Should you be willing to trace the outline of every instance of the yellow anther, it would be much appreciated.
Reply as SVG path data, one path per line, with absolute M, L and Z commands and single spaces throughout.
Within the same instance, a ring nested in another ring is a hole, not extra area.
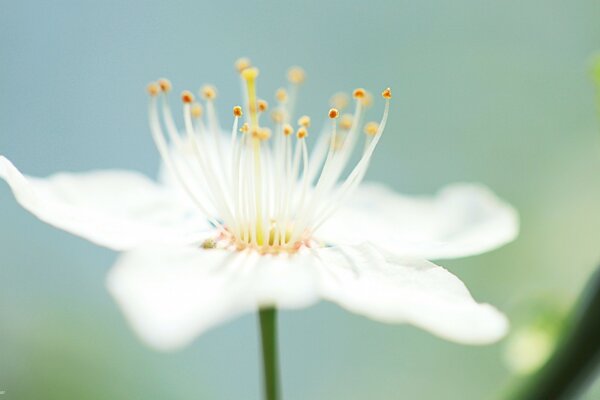
M 258 68 L 254 67 L 249 67 L 242 70 L 241 74 L 244 79 L 249 80 L 255 79 L 259 74 L 259 72 Z
M 344 130 L 348 130 L 352 127 L 353 121 L 353 116 L 350 114 L 346 114 L 342 115 L 339 125 L 340 128 Z
M 233 115 L 236 117 L 240 117 L 243 115 L 242 108 L 240 106 L 237 106 L 233 107 Z
M 257 136 L 256 137 L 260 140 L 268 140 L 271 136 L 271 131 L 270 129 L 265 127 L 266 128 L 259 128 L 257 132 Z
M 240 57 L 242 58 L 237 59 L 235 63 L 235 67 L 237 70 L 237 71 L 241 73 L 244 70 L 250 67 L 251 65 L 251 63 L 249 59 L 244 57 Z
M 304 115 L 300 117 L 297 122 L 298 125 L 306 128 L 310 127 L 310 125 L 311 121 L 309 116 Z
M 189 91 L 186 90 L 182 92 L 181 97 L 181 98 L 183 102 L 188 104 L 193 102 L 194 100 L 194 95 Z
M 335 108 L 339 110 L 343 110 L 344 109 L 348 106 L 349 102 L 349 98 L 347 94 L 342 92 L 341 92 L 334 94 L 330 100 L 330 104 Z
M 276 91 L 275 96 L 276 100 L 280 103 L 285 103 L 287 100 L 288 96 L 287 92 L 284 88 L 280 88 Z
M 359 99 L 363 105 L 363 106 L 368 107 L 370 107 L 373 103 L 373 97 L 371 93 L 367 91 L 366 90 L 364 97 L 360 99 Z
M 165 92 L 165 93 L 170 91 L 172 87 L 171 83 L 168 79 L 164 78 L 162 78 L 157 81 L 161 91 Z
M 260 99 L 259 99 L 257 103 L 259 113 L 260 112 L 264 112 L 268 109 L 268 105 L 267 101 Z
M 353 97 L 357 99 L 361 99 L 365 97 L 366 93 L 366 91 L 362 88 L 358 88 L 353 91 Z
M 283 112 L 280 110 L 276 110 L 273 110 L 271 114 L 271 118 L 275 123 L 279 123 L 283 122 Z
M 203 109 L 200 103 L 194 103 L 191 108 L 191 113 L 192 117 L 197 118 L 201 117 L 203 112 Z
M 283 127 L 283 132 L 285 136 L 288 136 L 292 134 L 294 130 L 293 131 L 293 127 L 289 124 L 285 124 Z
M 331 108 L 328 114 L 330 119 L 334 119 L 338 118 L 339 114 L 339 113 L 338 109 L 334 108 Z
M 298 129 L 296 133 L 298 139 L 302 139 L 308 136 L 308 132 L 306 128 L 304 127 L 302 127 Z
M 289 82 L 293 84 L 300 84 L 304 82 L 305 78 L 306 77 L 305 72 L 301 67 L 295 66 L 289 69 L 287 73 L 287 77 Z
M 388 87 L 381 94 L 383 98 L 387 99 L 391 99 L 392 95 L 391 90 L 392 89 Z
M 217 95 L 217 91 L 215 87 L 211 85 L 205 85 L 200 89 L 200 93 L 204 100 L 211 100 L 215 99 Z
M 243 133 L 247 133 L 249 129 L 248 123 L 242 123 L 244 124 L 240 127 L 239 131 Z
M 158 83 L 152 82 L 147 85 L 147 91 L 150 96 L 156 96 L 160 90 L 159 85 L 156 84 Z
M 364 127 L 364 133 L 370 136 L 374 136 L 378 132 L 379 126 L 380 125 L 376 122 L 368 122 Z

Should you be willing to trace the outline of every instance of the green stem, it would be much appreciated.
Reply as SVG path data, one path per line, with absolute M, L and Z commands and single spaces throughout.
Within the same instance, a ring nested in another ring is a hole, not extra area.
M 263 363 L 264 395 L 265 400 L 280 400 L 279 389 L 279 376 L 277 350 L 277 312 L 275 308 L 260 309 L 259 314 L 262 348 Z

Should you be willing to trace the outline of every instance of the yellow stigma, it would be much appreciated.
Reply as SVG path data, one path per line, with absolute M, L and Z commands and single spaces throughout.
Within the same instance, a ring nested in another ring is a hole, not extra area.
M 298 119 L 297 124 L 300 126 L 307 128 L 310 126 L 311 121 L 309 116 L 305 115 L 303 115 Z
M 353 97 L 356 99 L 361 99 L 365 97 L 366 95 L 366 91 L 362 88 L 358 88 L 353 91 Z
M 304 71 L 301 67 L 296 66 L 289 68 L 287 75 L 288 81 L 293 84 L 300 84 L 304 82 L 306 75 Z
M 249 128 L 248 123 L 243 123 L 239 130 L 239 131 L 243 133 L 247 133 L 249 130 Z
M 161 91 L 165 92 L 165 93 L 170 91 L 172 87 L 171 83 L 168 79 L 164 78 L 162 78 L 157 81 Z
M 240 117 L 243 115 L 242 108 L 240 106 L 237 106 L 233 107 L 233 115 L 236 117 Z
M 285 103 L 286 102 L 288 97 L 287 92 L 284 88 L 280 88 L 276 91 L 275 96 L 276 100 L 281 104 Z
M 204 85 L 200 90 L 201 96 L 206 100 L 212 100 L 216 98 L 217 94 L 216 88 L 214 86 L 210 85 Z
M 346 114 L 342 115 L 339 125 L 340 128 L 344 130 L 349 130 L 352 126 L 353 120 L 353 116 L 350 114 Z
M 379 128 L 379 124 L 376 122 L 368 122 L 364 127 L 364 133 L 370 136 L 375 136 Z
M 283 132 L 285 136 L 288 136 L 292 134 L 294 130 L 290 124 L 285 124 L 283 127 Z
M 283 113 L 281 110 L 277 110 L 277 109 L 272 111 L 271 116 L 272 121 L 276 123 L 279 123 L 283 122 Z
M 244 69 L 243 69 L 241 73 L 242 77 L 246 80 L 252 80 L 259 76 L 259 72 L 258 68 L 254 67 L 248 67 Z
M 189 91 L 186 90 L 182 92 L 181 97 L 182 101 L 187 104 L 189 104 L 193 102 L 194 101 L 194 97 L 192 93 Z
M 348 106 L 349 102 L 349 98 L 347 94 L 342 92 L 341 92 L 334 94 L 330 100 L 330 102 L 331 106 L 338 109 L 338 110 L 342 110 L 346 108 Z
M 191 108 L 191 113 L 192 117 L 197 118 L 201 117 L 202 116 L 203 110 L 202 106 L 198 103 L 197 102 L 193 104 Z
M 152 82 L 147 85 L 147 91 L 149 95 L 153 97 L 157 95 L 159 91 L 160 90 L 158 85 L 154 82 Z
M 264 112 L 268 109 L 268 105 L 267 101 L 260 99 L 259 99 L 257 103 L 258 107 L 258 111 L 260 112 Z
M 381 94 L 383 98 L 387 99 L 391 99 L 392 95 L 391 90 L 392 89 L 388 87 Z
M 302 127 L 298 129 L 296 134 L 298 139 L 302 139 L 308 136 L 308 132 L 306 128 L 304 127 Z
M 330 119 L 334 119 L 338 118 L 339 114 L 339 113 L 338 109 L 335 108 L 331 108 L 329 111 L 328 115 Z
M 237 59 L 235 63 L 235 67 L 239 73 L 248 68 L 251 66 L 251 63 L 249 59 L 244 57 L 240 57 L 242 58 Z

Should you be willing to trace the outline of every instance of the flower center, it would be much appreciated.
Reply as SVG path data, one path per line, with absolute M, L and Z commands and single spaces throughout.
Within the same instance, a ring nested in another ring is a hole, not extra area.
M 329 122 L 325 124 L 310 153 L 306 141 L 312 121 L 308 116 L 302 116 L 296 120 L 296 129 L 292 126 L 297 93 L 305 78 L 305 72 L 297 66 L 288 70 L 289 87 L 275 92 L 276 105 L 270 114 L 270 127 L 264 122 L 269 106 L 267 102 L 257 97 L 256 83 L 259 72 L 246 58 L 236 61 L 242 87 L 244 106 L 233 107 L 233 124 L 229 138 L 222 133 L 214 103 L 218 93 L 213 86 L 205 86 L 199 90 L 205 106 L 195 100 L 194 95 L 187 90 L 182 93 L 184 129 L 181 134 L 175 123 L 167 99 L 172 85 L 164 78 L 148 85 L 150 97 L 149 117 L 153 139 L 167 167 L 196 206 L 221 233 L 209 243 L 203 243 L 203 247 L 232 246 L 238 249 L 252 248 L 264 253 L 291 252 L 314 243 L 313 234 L 335 211 L 363 179 L 375 148 L 382 135 L 388 115 L 391 92 L 389 88 L 381 92 L 386 105 L 380 123 L 370 122 L 364 125 L 364 145 L 358 162 L 345 174 L 354 150 L 357 146 L 365 108 L 373 101 L 371 95 L 363 89 L 354 90 L 355 107 L 353 113 L 340 116 L 340 111 L 348 105 L 348 97 L 340 93 L 332 98 L 332 106 L 327 115 Z

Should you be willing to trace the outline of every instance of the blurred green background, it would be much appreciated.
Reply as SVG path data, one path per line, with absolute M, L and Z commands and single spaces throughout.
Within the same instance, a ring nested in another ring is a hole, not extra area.
M 287 66 L 299 63 L 309 72 L 298 107 L 316 119 L 326 111 L 331 93 L 363 86 L 376 92 L 388 85 L 395 89 L 391 116 L 368 176 L 408 193 L 431 193 L 450 181 L 479 181 L 488 185 L 520 211 L 523 232 L 516 242 L 487 255 L 440 263 L 462 278 L 478 300 L 496 304 L 518 328 L 543 298 L 568 308 L 600 259 L 600 136 L 593 87 L 588 73 L 590 56 L 600 48 L 600 3 L 596 0 L 481 1 L 390 1 L 337 1 L 267 2 L 32 1 L 4 2 L 0 14 L 0 151 L 27 174 L 44 176 L 60 170 L 81 171 L 97 168 L 130 168 L 154 175 L 159 161 L 147 128 L 145 83 L 163 75 L 171 78 L 177 91 L 210 82 L 218 86 L 221 115 L 228 115 L 230 107 L 239 102 L 238 81 L 231 64 L 239 56 L 249 56 L 261 69 L 260 90 L 266 97 L 282 84 Z M 250 314 L 210 331 L 183 351 L 165 355 L 148 349 L 135 338 L 104 288 L 105 274 L 117 255 L 40 223 L 17 205 L 5 184 L 0 184 L 0 392 L 0 399 L 259 399 L 260 391 L 256 317 Z M 468 347 L 446 342 L 412 327 L 383 325 L 323 303 L 306 310 L 282 313 L 279 325 L 285 399 L 491 399 L 500 397 L 515 379 L 503 360 L 507 341 L 488 347 Z M 599 381 L 585 394 L 585 399 L 600 399 Z

